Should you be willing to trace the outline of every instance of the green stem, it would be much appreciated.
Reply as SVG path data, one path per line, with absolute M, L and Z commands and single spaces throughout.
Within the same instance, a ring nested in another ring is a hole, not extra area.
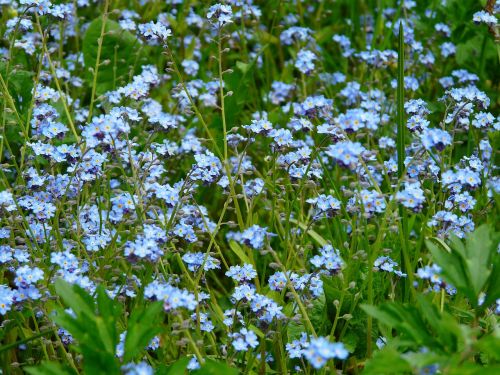
M 87 121 L 90 122 L 92 115 L 95 98 L 96 92 L 98 72 L 99 69 L 101 53 L 102 49 L 102 45 L 105 32 L 105 28 L 108 16 L 109 0 L 105 0 L 104 7 L 104 11 L 102 15 L 102 20 L 101 31 L 100 36 L 97 41 L 98 46 L 95 65 L 93 73 L 93 80 L 91 96 Z

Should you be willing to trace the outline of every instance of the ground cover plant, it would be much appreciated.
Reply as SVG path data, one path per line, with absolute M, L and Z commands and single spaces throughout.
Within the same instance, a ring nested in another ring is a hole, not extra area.
M 229 0 L 223 3 L 188 0 L 0 0 L 0 366 L 3 374 L 492 374 L 500 374 L 500 280 L 498 151 L 500 123 L 500 4 L 490 0 L 289 0 Z

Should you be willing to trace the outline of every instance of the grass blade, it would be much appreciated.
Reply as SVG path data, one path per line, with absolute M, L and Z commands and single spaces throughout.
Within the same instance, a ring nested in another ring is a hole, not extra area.
M 404 163 L 405 155 L 405 132 L 406 128 L 404 118 L 404 31 L 402 21 L 400 21 L 399 26 L 398 61 L 397 94 L 397 148 L 398 170 L 398 178 L 403 180 L 405 167 Z M 409 294 L 412 287 L 413 272 L 409 255 L 409 240 L 408 219 L 407 212 L 401 204 L 399 207 L 400 221 L 401 228 L 400 232 L 402 272 L 409 274 L 406 280 L 402 285 L 402 294 L 405 301 L 408 300 Z

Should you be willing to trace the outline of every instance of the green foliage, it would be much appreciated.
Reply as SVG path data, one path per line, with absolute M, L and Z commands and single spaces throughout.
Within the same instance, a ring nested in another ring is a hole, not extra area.
M 118 327 L 123 314 L 122 305 L 108 296 L 104 288 L 100 285 L 97 289 L 95 298 L 77 285 L 72 285 L 62 280 L 57 280 L 55 286 L 57 294 L 72 311 L 68 312 L 61 308 L 57 310 L 57 314 L 53 318 L 54 322 L 68 331 L 76 339 L 75 350 L 83 355 L 83 367 L 86 374 L 106 373 L 111 374 L 119 374 L 121 365 L 135 359 L 140 355 L 153 337 L 160 332 L 162 313 L 162 305 L 159 301 L 148 306 L 137 306 L 132 313 L 127 323 L 127 331 L 123 361 L 119 360 L 116 356 L 116 347 L 119 342 L 119 334 Z M 53 363 L 48 362 L 39 367 L 29 369 L 31 374 L 69 374 L 68 370 L 62 367 L 58 367 Z
M 473 307 L 478 307 L 478 303 L 481 292 L 486 292 L 487 298 L 483 306 L 487 306 L 493 301 L 500 297 L 500 288 L 498 281 L 499 269 L 500 265 L 498 257 L 494 257 L 498 244 L 498 234 L 493 235 L 490 228 L 484 224 L 468 236 L 465 245 L 460 239 L 452 236 L 450 240 L 451 245 L 449 247 L 441 241 L 439 246 L 429 240 L 426 241 L 427 246 L 436 262 L 443 270 L 444 277 L 469 299 L 469 301 Z
M 189 371 L 189 374 L 194 375 L 217 375 L 221 374 L 228 375 L 236 375 L 239 373 L 237 369 L 229 367 L 227 364 L 219 362 L 210 359 L 206 359 L 204 364 L 197 370 L 193 371 Z M 188 374 L 188 370 L 186 368 L 189 362 L 189 358 L 182 358 L 177 361 L 171 365 L 167 367 L 161 369 L 157 371 L 157 375 L 173 375 Z
M 10 66 L 8 74 L 7 73 L 7 64 L 0 61 L 0 74 L 4 82 L 7 83 L 7 87 L 18 112 L 23 113 L 27 111 L 31 103 L 33 84 L 33 74 L 27 71 L 18 69 L 15 67 Z
M 144 347 L 146 347 L 154 336 L 161 332 L 160 318 L 159 319 L 163 306 L 161 302 L 157 302 L 145 307 L 136 307 L 133 311 L 128 321 L 128 328 L 125 343 L 125 354 L 123 359 L 125 363 L 132 360 L 140 354 Z
M 77 348 L 84 358 L 84 368 L 86 373 L 96 373 L 101 370 L 111 374 L 119 373 L 120 366 L 115 356 L 115 349 L 119 339 L 117 328 L 117 320 L 121 313 L 121 306 L 108 297 L 103 287 L 97 287 L 97 304 L 90 295 L 77 285 L 71 285 L 59 279 L 56 283 L 56 292 L 61 298 L 73 311 L 75 316 L 61 309 L 53 319 L 57 324 L 70 332 L 78 343 Z
M 96 91 L 99 94 L 117 87 L 127 80 L 128 80 L 129 74 L 134 72 L 137 60 L 140 56 L 140 45 L 136 37 L 129 32 L 122 29 L 117 22 L 107 19 L 104 28 L 104 35 L 101 48 Z M 87 78 L 92 86 L 93 76 L 93 71 L 95 68 L 98 52 L 98 40 L 101 36 L 102 24 L 102 18 L 100 17 L 91 22 L 84 36 L 82 48 L 86 68 L 90 69 Z
M 475 317 L 471 314 L 464 314 L 458 309 L 440 310 L 428 295 L 418 294 L 414 304 L 404 304 L 396 302 L 384 303 L 377 306 L 362 305 L 363 310 L 376 319 L 389 332 L 394 332 L 395 336 L 367 363 L 364 374 L 377 374 L 385 367 L 393 370 L 387 374 L 412 373 L 413 369 L 420 369 L 437 363 L 445 374 L 493 374 L 500 370 L 500 335 L 495 319 L 490 320 L 484 306 L 489 306 L 498 296 L 498 263 L 490 265 L 498 243 L 498 233 L 493 233 L 489 226 L 483 225 L 468 236 L 465 243 L 456 237 L 451 238 L 450 246 L 439 239 L 439 247 L 429 240 L 427 244 L 437 264 L 442 268 L 445 279 L 454 285 L 458 291 L 468 297 L 470 304 L 475 308 Z M 486 298 L 482 305 L 478 306 L 479 295 L 486 291 Z
M 40 366 L 36 367 L 29 367 L 25 368 L 26 372 L 32 375 L 64 375 L 73 374 L 77 373 L 70 368 L 57 363 L 51 362 L 43 362 Z

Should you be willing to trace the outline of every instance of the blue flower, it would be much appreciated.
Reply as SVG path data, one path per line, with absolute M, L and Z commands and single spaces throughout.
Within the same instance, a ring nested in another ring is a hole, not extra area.
M 125 375 L 151 375 L 155 374 L 153 369 L 150 365 L 145 362 L 141 362 L 137 364 L 131 363 L 129 363 L 121 367 Z
M 228 233 L 228 239 L 233 239 L 254 249 L 258 250 L 262 248 L 266 239 L 271 236 L 275 235 L 267 231 L 267 227 L 261 227 L 257 225 L 253 225 L 240 233 Z
M 480 23 L 484 23 L 488 25 L 489 26 L 493 26 L 497 25 L 498 21 L 497 17 L 494 15 L 483 10 L 482 10 L 473 14 L 473 21 L 478 24 Z
M 396 199 L 404 206 L 413 210 L 417 211 L 421 210 L 426 199 L 425 198 L 424 192 L 419 181 L 413 183 L 409 182 L 405 182 L 405 189 L 402 191 L 396 193 Z
M 323 367 L 329 359 L 339 359 L 343 360 L 347 358 L 349 354 L 342 343 L 332 343 L 323 337 L 320 337 L 311 339 L 308 346 L 304 351 L 304 356 L 315 369 L 319 369 Z
M 310 74 L 315 68 L 315 66 L 314 61 L 318 59 L 314 53 L 310 51 L 305 49 L 301 49 L 297 54 L 297 58 L 295 62 L 295 66 L 298 70 L 304 74 Z
M 339 251 L 329 244 L 327 244 L 320 249 L 320 254 L 312 257 L 310 261 L 313 266 L 330 274 L 335 274 L 339 272 L 344 266 L 344 262 L 340 255 Z
M 220 268 L 220 261 L 211 256 L 201 252 L 197 252 L 195 253 L 187 253 L 182 256 L 182 260 L 188 265 L 188 270 L 195 272 L 203 265 L 203 270 L 208 271 L 214 269 Z
M 4 315 L 10 310 L 12 305 L 14 301 L 15 292 L 6 285 L 0 284 L 0 314 Z
M 444 130 L 439 129 L 435 128 L 428 128 L 423 130 L 423 132 L 421 135 L 421 139 L 423 146 L 428 150 L 432 150 L 430 149 L 435 148 L 439 151 L 443 151 L 446 146 L 451 145 L 452 139 L 449 133 Z
M 216 26 L 221 27 L 233 22 L 232 17 L 233 15 L 231 7 L 230 5 L 215 4 L 209 8 L 207 14 L 207 18 L 212 24 Z
M 389 257 L 385 256 L 380 256 L 374 261 L 374 265 L 373 266 L 375 271 L 384 271 L 389 273 L 393 273 L 400 277 L 405 277 L 408 275 L 395 268 L 399 265 Z
M 257 274 L 255 270 L 251 264 L 245 264 L 242 266 L 237 265 L 235 266 L 231 266 L 227 272 L 224 274 L 227 276 L 238 282 L 248 282 L 255 278 Z
M 280 36 L 280 40 L 283 45 L 291 45 L 297 42 L 306 42 L 312 38 L 313 31 L 311 29 L 303 27 L 293 26 L 281 32 Z
M 342 141 L 328 147 L 325 154 L 337 162 L 341 166 L 353 169 L 357 166 L 359 162 L 359 158 L 362 157 L 367 150 L 358 142 Z
M 190 371 L 196 370 L 201 368 L 201 367 L 196 357 L 194 355 L 190 360 L 187 366 L 185 367 Z
M 232 345 L 236 351 L 246 351 L 250 348 L 256 348 L 259 343 L 256 334 L 252 331 L 246 328 L 242 328 L 239 332 L 236 332 L 229 335 L 233 340 Z
M 335 198 L 330 195 L 321 194 L 315 198 L 311 198 L 307 200 L 308 203 L 313 204 L 316 212 L 316 216 L 319 217 L 324 214 L 329 215 L 333 215 L 339 212 L 341 207 L 341 202 Z

